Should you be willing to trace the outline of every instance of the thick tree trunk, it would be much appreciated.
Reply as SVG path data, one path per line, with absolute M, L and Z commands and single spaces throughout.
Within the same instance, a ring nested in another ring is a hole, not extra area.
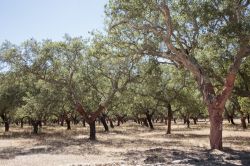
M 246 121 L 246 117 L 243 115 L 242 114 L 241 120 L 241 124 L 243 129 L 247 129 Z
M 67 119 L 65 120 L 67 125 L 67 130 L 71 130 L 71 128 L 70 119 Z
M 147 113 L 146 116 L 146 118 L 148 122 L 150 129 L 154 130 L 152 129 L 154 129 L 152 121 L 152 115 L 151 115 Z
M 95 120 L 90 122 L 89 121 L 90 131 L 90 135 L 89 139 L 93 141 L 97 140 L 96 139 L 96 129 Z
M 223 109 L 217 108 L 215 109 L 210 107 L 207 109 L 209 109 L 210 127 L 210 143 L 211 149 L 217 149 L 222 150 L 222 128 L 223 116 L 222 118 Z
M 170 104 L 168 104 L 167 107 L 168 111 L 168 115 L 167 120 L 168 121 L 167 126 L 167 134 L 171 134 L 171 125 L 172 113 L 172 109 Z
M 99 118 L 104 127 L 105 131 L 108 132 L 109 130 L 109 128 L 107 124 L 105 119 L 105 115 L 101 115 L 100 118 Z
M 5 132 L 8 132 L 9 130 L 9 121 L 7 120 L 5 120 L 4 124 L 5 128 Z

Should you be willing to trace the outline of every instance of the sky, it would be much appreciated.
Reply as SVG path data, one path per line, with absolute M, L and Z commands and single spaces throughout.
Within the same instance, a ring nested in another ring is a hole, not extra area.
M 93 30 L 97 30 L 102 31 L 104 27 L 104 6 L 109 0 L 0 0 L 0 43 L 7 40 L 15 44 L 19 44 L 24 41 L 28 39 L 33 38 L 39 41 L 43 39 L 62 40 L 62 38 L 66 33 L 73 37 L 77 36 L 81 36 L 84 38 L 90 37 L 89 33 Z

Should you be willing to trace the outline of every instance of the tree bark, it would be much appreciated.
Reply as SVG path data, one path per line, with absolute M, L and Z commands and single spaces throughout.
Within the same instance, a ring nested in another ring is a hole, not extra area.
M 88 123 L 90 127 L 90 134 L 89 139 L 93 141 L 97 140 L 96 139 L 96 128 L 95 121 L 95 120 Z
M 67 119 L 65 120 L 67 125 L 67 130 L 71 130 L 71 124 L 70 119 Z
M 21 124 L 21 128 L 23 128 L 23 125 L 24 123 L 22 118 L 20 122 Z
M 248 123 L 250 123 L 250 115 L 248 113 L 247 120 L 248 118 Z
M 190 122 L 189 117 L 186 118 L 187 128 L 190 128 Z
M 196 126 L 198 118 L 197 117 L 193 117 L 194 126 L 195 124 Z
M 6 132 L 10 131 L 9 130 L 9 122 L 10 121 L 6 120 L 4 121 L 5 131 Z
M 39 121 L 34 120 L 34 121 L 31 122 L 33 127 L 33 132 L 34 134 L 38 134 L 38 131 Z
M 85 119 L 82 120 L 83 126 L 84 127 L 86 127 Z
M 222 148 L 222 125 L 223 119 L 222 115 L 223 111 L 223 108 L 214 108 L 210 107 L 207 109 L 209 109 L 210 127 L 210 143 L 211 149 L 217 149 L 221 150 Z
M 172 113 L 172 109 L 170 104 L 168 104 L 167 107 L 168 111 L 167 124 L 167 134 L 171 134 L 171 125 Z
M 150 129 L 154 130 L 152 129 L 154 129 L 152 121 L 152 115 L 151 115 L 148 113 L 146 113 L 146 118 L 148 122 Z
M 148 123 L 146 118 L 143 118 L 143 124 L 147 127 L 149 127 Z
M 246 120 L 246 118 L 243 114 L 241 117 L 241 124 L 243 129 L 247 129 Z
M 99 117 L 99 118 L 104 127 L 105 131 L 108 132 L 109 130 L 109 128 L 106 122 L 105 115 L 104 114 Z
M 109 119 L 111 129 L 112 128 L 114 128 L 113 122 L 112 119 Z

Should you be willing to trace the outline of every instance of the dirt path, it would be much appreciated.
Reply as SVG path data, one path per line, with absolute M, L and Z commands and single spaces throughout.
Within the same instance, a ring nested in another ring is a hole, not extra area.
M 100 126 L 97 127 L 97 132 L 98 141 L 92 142 L 88 140 L 88 128 L 72 126 L 73 130 L 67 131 L 61 127 L 45 127 L 39 136 L 35 136 L 29 133 L 30 129 L 28 126 L 22 130 L 18 128 L 11 128 L 12 132 L 5 134 L 0 129 L 0 166 L 56 166 L 60 165 L 64 166 L 97 165 L 250 165 L 250 130 L 242 131 L 239 126 L 235 127 L 227 125 L 224 129 L 223 137 L 225 150 L 223 152 L 214 150 L 215 151 L 209 151 L 209 144 L 208 135 L 209 131 L 208 124 L 201 123 L 188 129 L 182 124 L 173 125 L 172 135 L 165 135 L 166 126 L 162 124 L 155 124 L 156 129 L 152 131 L 135 123 L 131 122 L 115 128 L 108 133 L 103 132 L 103 128 Z

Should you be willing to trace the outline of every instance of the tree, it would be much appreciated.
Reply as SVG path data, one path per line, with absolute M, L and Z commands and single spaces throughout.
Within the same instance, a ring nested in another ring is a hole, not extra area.
M 192 73 L 194 78 L 203 97 L 204 102 L 209 112 L 210 124 L 210 145 L 212 149 L 222 149 L 222 115 L 226 102 L 230 96 L 233 89 L 236 76 L 241 64 L 250 53 L 249 36 L 249 1 L 242 1 L 238 2 L 230 0 L 226 1 L 172 1 L 168 2 L 164 0 L 155 1 L 151 0 L 146 2 L 142 0 L 131 1 L 119 0 L 111 0 L 106 11 L 110 24 L 110 29 L 115 32 L 119 31 L 124 36 L 129 33 L 138 33 L 141 38 L 139 46 L 139 51 L 145 54 L 166 58 L 180 66 L 184 67 Z M 221 56 L 221 50 L 230 54 L 231 59 L 231 64 L 227 72 L 222 88 L 217 89 L 208 73 L 199 61 L 199 56 L 207 57 L 211 51 L 214 55 Z M 222 49 L 214 51 L 213 46 L 218 44 L 219 43 Z

